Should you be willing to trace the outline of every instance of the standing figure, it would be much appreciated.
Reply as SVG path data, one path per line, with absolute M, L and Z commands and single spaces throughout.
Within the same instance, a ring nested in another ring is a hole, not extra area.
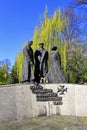
M 28 41 L 27 44 L 23 49 L 23 59 L 24 57 L 23 65 L 22 78 L 22 82 L 30 82 L 34 81 L 34 74 L 32 69 L 34 64 L 33 51 L 31 47 L 31 46 L 33 43 L 33 41 Z
M 41 43 L 39 44 L 40 48 L 35 51 L 35 81 L 39 83 L 41 78 L 44 78 L 46 75 L 48 71 L 48 67 L 47 63 L 48 59 L 48 51 L 44 49 L 43 45 L 44 47 L 44 43 Z
M 50 54 L 50 69 L 47 75 L 46 75 L 48 79 L 49 83 L 66 83 L 66 80 L 64 76 L 63 72 L 61 68 L 61 59 L 60 55 L 57 51 L 57 46 L 53 46 L 55 47 L 52 47 Z

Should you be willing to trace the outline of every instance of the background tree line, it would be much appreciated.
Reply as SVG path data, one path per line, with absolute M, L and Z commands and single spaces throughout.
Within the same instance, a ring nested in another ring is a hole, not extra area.
M 86 43 L 87 39 L 85 35 L 86 35 L 86 30 L 81 26 L 85 24 L 87 20 L 85 16 L 87 15 L 84 15 L 84 21 L 80 18 L 83 18 L 81 16 L 76 14 L 75 9 L 83 5 L 86 5 L 85 0 L 82 1 L 80 0 L 75 0 L 73 4 L 74 6 L 75 4 L 75 8 L 70 7 L 70 6 L 63 10 L 57 9 L 55 10 L 53 15 L 51 17 L 48 13 L 48 10 L 47 6 L 41 18 L 40 25 L 39 25 L 35 28 L 33 38 L 32 38 L 34 43 L 33 44 L 33 48 L 34 52 L 39 46 L 38 46 L 40 42 L 44 42 L 45 45 L 44 45 L 47 50 L 48 50 L 50 56 L 50 50 L 53 45 L 57 45 L 58 46 L 58 50 L 61 56 L 62 69 L 63 69 L 65 74 L 67 78 L 69 83 L 76 83 L 83 82 L 87 81 L 87 45 Z M 22 74 L 22 70 L 23 56 L 22 52 L 21 52 L 17 54 L 13 67 L 10 67 L 10 63 L 9 65 L 6 61 L 3 65 L 1 60 L 0 64 L 1 62 L 0 69 L 0 84 L 16 83 L 21 82 Z M 49 68 L 50 66 L 50 60 L 49 62 Z M 25 42 L 24 45 L 26 44 Z

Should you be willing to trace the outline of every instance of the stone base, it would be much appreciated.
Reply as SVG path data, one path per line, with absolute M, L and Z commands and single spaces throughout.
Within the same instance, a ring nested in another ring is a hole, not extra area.
M 40 84 L 42 85 L 44 89 L 51 89 L 60 96 L 62 97 L 62 100 L 63 104 L 57 105 L 59 104 L 54 105 L 53 101 L 37 101 L 36 94 L 33 94 L 31 88 L 30 90 L 30 86 L 33 84 L 18 84 L 14 85 L 15 84 L 11 85 L 1 85 L 0 88 L 0 122 L 10 120 L 28 119 L 33 117 L 46 116 L 58 115 L 77 116 L 87 116 L 87 85 L 67 84 Z M 62 94 L 56 92 L 58 92 L 58 88 L 62 85 L 64 85 L 67 89 L 67 93 L 66 91 Z

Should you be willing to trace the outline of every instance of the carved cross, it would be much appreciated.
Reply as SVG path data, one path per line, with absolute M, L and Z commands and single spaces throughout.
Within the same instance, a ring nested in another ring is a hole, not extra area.
M 58 92 L 60 95 L 64 95 L 65 93 L 63 92 L 67 92 L 67 88 L 63 85 L 62 85 L 58 88 Z

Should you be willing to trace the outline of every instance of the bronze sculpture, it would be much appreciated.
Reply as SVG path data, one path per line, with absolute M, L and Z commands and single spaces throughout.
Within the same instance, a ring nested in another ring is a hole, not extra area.
M 40 78 L 44 78 L 46 75 L 48 71 L 48 67 L 47 63 L 48 59 L 48 51 L 44 49 L 44 43 L 41 43 L 39 44 L 40 48 L 35 51 L 35 81 L 39 83 L 40 82 Z
M 22 79 L 23 84 L 25 82 L 33 82 L 34 80 L 34 74 L 32 70 L 32 68 L 34 64 L 33 51 L 31 47 L 31 46 L 33 43 L 33 41 L 28 41 L 26 45 L 23 49 L 23 55 L 24 59 L 23 64 Z
M 47 75 L 46 76 L 48 79 L 49 83 L 66 83 L 66 80 L 63 72 L 61 66 L 61 58 L 59 52 L 57 52 L 57 46 L 53 46 L 51 50 L 50 57 L 50 62 L 51 66 L 50 64 L 50 69 Z

